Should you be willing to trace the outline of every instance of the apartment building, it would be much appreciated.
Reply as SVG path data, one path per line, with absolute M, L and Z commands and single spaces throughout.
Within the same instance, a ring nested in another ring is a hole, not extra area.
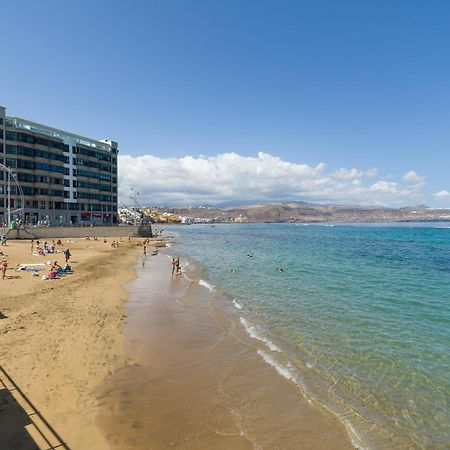
M 71 225 L 105 225 L 117 223 L 118 212 L 117 193 L 118 158 L 118 143 L 110 140 L 96 140 L 16 117 L 6 116 L 6 108 L 0 106 L 0 185 L 0 221 L 6 221 L 10 210 L 11 221 L 19 219 L 28 224 Z

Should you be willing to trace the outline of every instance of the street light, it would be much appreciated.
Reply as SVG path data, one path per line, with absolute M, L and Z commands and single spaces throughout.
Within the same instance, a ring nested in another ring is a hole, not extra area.
M 22 222 L 23 220 L 24 198 L 23 191 L 19 183 L 16 175 L 12 169 L 8 167 L 1 163 L 0 164 L 0 168 L 8 173 L 6 197 L 7 201 L 7 229 L 11 221 L 11 213 L 20 212 L 20 215 Z M 11 211 L 11 177 L 15 183 L 18 190 L 21 198 L 21 207 Z
M 137 224 L 137 214 L 140 209 L 140 206 L 138 201 L 137 198 L 139 194 L 132 186 L 130 189 L 131 190 L 133 194 L 133 195 L 129 197 L 134 201 L 135 207 L 134 225 L 136 226 Z

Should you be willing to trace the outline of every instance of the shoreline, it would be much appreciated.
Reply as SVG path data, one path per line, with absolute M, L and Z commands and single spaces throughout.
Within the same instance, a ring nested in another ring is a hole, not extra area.
M 145 267 L 137 267 L 138 277 L 127 285 L 131 299 L 125 306 L 128 321 L 124 324 L 125 346 L 128 357 L 126 365 L 113 374 L 97 393 L 103 406 L 98 421 L 113 449 L 154 448 L 231 448 L 235 449 L 268 448 L 349 449 L 354 448 L 343 424 L 334 415 L 303 397 L 294 383 L 277 373 L 276 369 L 264 360 L 253 342 L 249 341 L 243 328 L 236 329 L 230 317 L 219 308 L 212 315 L 208 301 L 211 291 L 200 282 L 201 278 L 170 277 L 170 261 L 166 252 L 146 262 Z
M 52 259 L 63 265 L 64 259 L 62 253 L 36 257 L 31 255 L 29 241 L 9 241 L 8 247 L 1 247 L 8 254 L 9 268 L 6 272 L 8 279 L 0 280 L 0 340 L 2 348 L 0 364 L 29 401 L 70 448 L 87 448 L 106 449 L 110 446 L 96 424 L 96 417 L 100 406 L 95 396 L 95 391 L 111 373 L 124 365 L 126 358 L 123 343 L 122 325 L 124 318 L 123 305 L 129 296 L 122 286 L 135 277 L 136 245 L 137 239 L 123 239 L 119 248 L 111 248 L 111 238 L 106 238 L 108 242 L 80 239 L 64 239 L 60 250 L 69 247 L 72 254 L 71 262 L 74 273 L 61 279 L 42 281 L 42 274 L 48 271 L 47 267 L 35 278 L 28 272 L 16 272 L 9 269 L 18 263 L 41 263 Z M 29 449 L 31 445 L 43 448 L 43 440 L 36 427 L 51 441 L 54 437 L 47 426 L 33 416 L 33 411 L 20 395 L 0 384 L 0 394 L 6 406 L 0 413 L 0 443 L 15 449 Z M 4 373 L 0 373 L 3 383 L 5 379 Z

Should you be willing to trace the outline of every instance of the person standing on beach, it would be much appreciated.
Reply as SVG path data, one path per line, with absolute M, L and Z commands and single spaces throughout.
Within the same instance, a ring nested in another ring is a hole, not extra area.
M 176 258 L 172 258 L 172 274 L 173 276 L 176 270 L 177 266 Z
M 0 270 L 2 273 L 2 279 L 5 279 L 6 277 L 6 272 L 8 265 L 6 258 L 3 258 L 1 262 L 0 263 Z
M 143 250 L 143 254 L 145 258 L 147 255 L 146 250 L 147 248 L 145 244 L 144 243 Z
M 176 273 L 177 275 L 181 273 L 180 260 L 178 256 L 177 255 L 176 262 Z
M 71 256 L 70 250 L 67 248 L 68 249 L 64 250 L 65 262 L 67 263 L 69 260 Z

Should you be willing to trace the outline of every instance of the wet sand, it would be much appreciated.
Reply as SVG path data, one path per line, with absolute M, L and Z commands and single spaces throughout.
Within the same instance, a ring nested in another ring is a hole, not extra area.
M 100 411 L 96 421 L 113 449 L 274 449 L 352 449 L 351 444 L 342 424 L 321 407 L 306 400 L 296 385 L 282 376 L 257 353 L 258 343 L 248 338 L 241 325 L 211 301 L 209 290 L 194 281 L 190 282 L 181 276 L 170 277 L 170 259 L 161 254 L 138 266 L 138 278 L 126 286 L 131 298 L 125 306 L 127 322 L 124 328 L 127 359 L 126 365 L 114 373 L 97 393 Z

